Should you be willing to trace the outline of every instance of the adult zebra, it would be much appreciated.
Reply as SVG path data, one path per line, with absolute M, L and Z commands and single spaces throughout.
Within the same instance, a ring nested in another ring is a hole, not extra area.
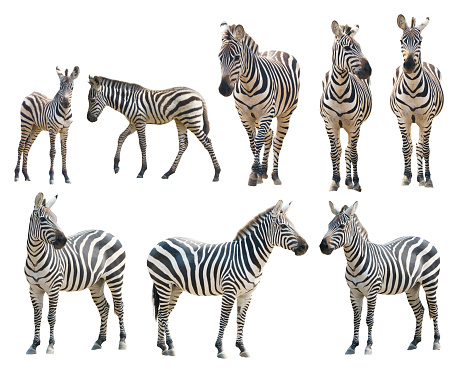
M 359 344 L 359 330 L 363 301 L 363 297 L 367 298 L 367 312 L 368 338 L 365 354 L 372 354 L 372 327 L 377 294 L 392 295 L 405 292 L 416 319 L 416 327 L 413 341 L 409 345 L 408 350 L 416 349 L 418 344 L 421 340 L 422 323 L 424 310 L 419 297 L 419 290 L 422 285 L 426 295 L 430 315 L 434 322 L 434 350 L 440 350 L 440 337 L 438 325 L 438 310 L 436 296 L 440 266 L 440 259 L 436 248 L 426 240 L 418 237 L 402 237 L 382 245 L 378 245 L 369 241 L 367 232 L 359 221 L 355 213 L 358 203 L 357 201 L 350 207 L 344 206 L 339 213 L 330 201 L 331 212 L 336 216 L 329 224 L 329 230 L 323 238 L 320 247 L 322 253 L 329 255 L 336 249 L 343 247 L 347 261 L 347 266 L 345 275 L 347 284 L 350 289 L 350 298 L 354 313 L 354 335 L 352 343 L 345 354 L 355 354 L 355 349 Z
M 35 205 L 30 219 L 27 243 L 27 256 L 25 268 L 25 274 L 30 286 L 30 295 L 34 309 L 35 335 L 27 354 L 36 354 L 36 349 L 40 342 L 40 331 L 44 292 L 49 296 L 49 309 L 48 320 L 50 327 L 50 336 L 47 354 L 54 353 L 54 329 L 59 291 L 79 291 L 89 288 L 92 298 L 100 313 L 101 323 L 99 336 L 92 349 L 100 349 L 106 338 L 106 331 L 109 305 L 104 295 L 104 283 L 106 282 L 111 292 L 114 303 L 114 310 L 119 319 L 120 331 L 119 349 L 126 349 L 126 333 L 124 329 L 122 291 L 125 253 L 120 242 L 111 234 L 98 230 L 89 230 L 78 233 L 67 238 L 57 224 L 57 219 L 51 208 L 56 201 L 57 195 L 47 202 L 41 192 L 35 197 Z
M 275 246 L 277 246 L 294 251 L 296 255 L 303 255 L 307 250 L 308 246 L 305 240 L 299 235 L 286 215 L 289 205 L 282 207 L 282 201 L 278 201 L 276 205 L 261 213 L 240 230 L 233 241 L 219 244 L 208 244 L 184 238 L 169 238 L 156 245 L 149 254 L 147 265 L 150 275 L 153 280 L 153 297 L 156 319 L 159 318 L 157 346 L 161 348 L 163 355 L 175 355 L 174 348 L 168 325 L 168 318 L 182 292 L 186 291 L 194 295 L 203 296 L 223 295 L 219 331 L 216 343 L 219 358 L 226 358 L 222 346 L 222 339 L 233 304 L 237 299 L 237 334 L 236 345 L 240 351 L 240 356 L 245 357 L 249 356 L 243 343 L 243 330 L 246 315 L 252 294 L 260 281 L 262 270 Z
M 221 24 L 222 44 L 219 55 L 222 76 L 219 91 L 223 96 L 230 96 L 233 92 L 237 111 L 249 138 L 251 150 L 254 156 L 254 161 L 249 179 L 248 185 L 255 186 L 267 177 L 269 153 L 273 143 L 274 156 L 272 178 L 275 185 L 280 185 L 281 181 L 278 174 L 278 161 L 284 138 L 289 128 L 290 118 L 297 106 L 300 82 L 300 68 L 296 59 L 290 54 L 279 51 L 269 51 L 261 53 L 256 43 L 244 30 L 243 25 L 230 25 L 224 22 Z M 274 138 L 270 124 L 275 116 L 277 120 L 277 130 Z M 260 161 L 260 153 L 264 144 L 264 154 L 261 165 Z
M 121 148 L 126 138 L 131 134 L 137 131 L 142 155 L 142 166 L 137 178 L 142 178 L 147 167 L 146 152 L 146 141 L 145 132 L 146 124 L 166 124 L 174 119 L 177 127 L 179 142 L 179 151 L 171 167 L 161 178 L 166 179 L 175 172 L 182 156 L 188 145 L 187 133 L 188 129 L 195 135 L 209 153 L 215 170 L 213 181 L 218 181 L 221 169 L 215 155 L 210 138 L 207 136 L 210 130 L 206 104 L 202 96 L 194 90 L 186 87 L 179 87 L 163 90 L 150 90 L 138 85 L 109 79 L 97 76 L 93 77 L 89 76 L 90 89 L 88 97 L 89 101 L 89 107 L 87 117 L 89 121 L 95 122 L 103 110 L 107 105 L 124 115 L 129 122 L 129 126 L 119 136 L 117 149 L 114 160 L 114 171 L 118 174 Z
M 15 181 L 18 181 L 21 161 L 21 156 L 23 156 L 22 172 L 26 181 L 30 181 L 27 169 L 28 154 L 36 138 L 41 131 L 48 131 L 50 138 L 50 155 L 51 165 L 49 173 L 50 177 L 50 184 L 54 184 L 54 158 L 56 154 L 55 142 L 57 134 L 60 134 L 62 163 L 62 171 L 66 183 L 70 183 L 67 171 L 66 161 L 67 147 L 67 140 L 69 128 L 73 121 L 71 109 L 71 99 L 73 90 L 74 80 L 79 76 L 79 67 L 76 66 L 69 77 L 67 68 L 64 75 L 57 66 L 56 71 L 60 81 L 60 87 L 55 97 L 51 99 L 40 93 L 34 92 L 25 98 L 21 107 L 21 139 L 19 143 L 17 164 L 15 170 Z
M 327 72 L 323 81 L 323 92 L 320 102 L 320 112 L 324 122 L 331 146 L 331 158 L 333 166 L 333 175 L 330 191 L 337 191 L 340 185 L 340 160 L 341 154 L 340 129 L 344 128 L 348 135 L 348 143 L 345 151 L 346 173 L 345 183 L 349 189 L 361 191 L 357 169 L 358 156 L 357 151 L 357 143 L 359 138 L 361 125 L 369 117 L 372 106 L 372 100 L 370 88 L 370 76 L 372 71 L 368 61 L 362 52 L 359 43 L 353 38 L 360 28 L 357 24 L 352 28 L 347 25 L 341 27 L 336 21 L 332 21 L 332 28 L 335 38 L 332 50 L 332 70 Z
M 432 121 L 442 110 L 444 102 L 444 96 L 440 82 L 442 76 L 440 70 L 431 64 L 421 61 L 421 45 L 422 39 L 421 32 L 429 24 L 429 18 L 419 25 L 415 25 L 416 21 L 413 17 L 410 29 L 403 15 L 398 15 L 397 24 L 403 31 L 401 39 L 401 49 L 404 60 L 403 66 L 397 67 L 393 80 L 393 88 L 390 99 L 391 108 L 397 119 L 403 140 L 404 170 L 404 176 L 402 180 L 402 185 L 410 185 L 412 176 L 411 165 L 412 146 L 411 135 L 411 124 L 416 123 L 419 127 L 419 139 L 416 146 L 417 166 L 417 180 L 420 186 L 433 187 L 430 170 L 429 161 L 430 152 L 429 139 L 431 131 Z M 423 162 L 425 171 L 423 176 Z

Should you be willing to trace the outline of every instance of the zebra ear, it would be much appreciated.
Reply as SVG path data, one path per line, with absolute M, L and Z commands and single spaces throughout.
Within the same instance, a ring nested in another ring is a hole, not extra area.
M 237 25 L 234 32 L 235 39 L 239 42 L 244 38 L 245 34 L 245 33 L 244 29 L 242 25 Z
M 417 27 L 420 31 L 421 32 L 429 23 L 429 17 L 428 17 L 424 20 L 426 21 L 424 21 L 419 25 Z
M 61 78 L 64 76 L 63 74 L 60 70 L 58 66 L 56 66 L 56 72 L 60 79 Z
M 342 31 L 337 21 L 334 20 L 331 26 L 333 34 L 338 37 L 341 36 L 342 32 Z
M 223 37 L 226 35 L 226 31 L 228 30 L 228 24 L 226 22 L 222 22 L 220 26 L 220 30 Z
M 358 204 L 358 201 L 357 201 L 345 211 L 345 214 L 349 215 L 347 216 L 352 216 L 355 212 L 357 208 Z
M 278 216 L 278 214 L 280 214 L 283 204 L 283 201 L 281 200 L 280 199 L 274 207 L 272 211 L 272 215 L 274 218 Z
M 399 14 L 397 20 L 397 24 L 400 29 L 405 30 L 407 27 L 406 21 L 404 16 L 401 14 Z
M 287 204 L 286 204 L 282 207 L 281 211 L 283 214 L 287 214 L 286 213 L 288 210 L 292 202 L 291 202 Z
M 339 214 L 339 211 L 335 209 L 334 204 L 330 201 L 329 200 L 329 205 L 332 213 L 335 215 Z
M 41 193 L 38 193 L 35 199 L 35 208 L 40 208 L 44 200 L 45 200 L 44 197 L 43 193 L 39 192 Z
M 80 70 L 78 66 L 75 66 L 73 72 L 72 71 L 70 78 L 71 76 L 72 80 L 74 80 L 79 76 Z
M 43 204 L 48 208 L 51 208 L 53 206 L 57 199 L 58 195 L 56 195 L 47 202 Z
M 351 29 L 350 34 L 350 36 L 353 37 L 356 35 L 359 30 L 359 25 L 353 25 L 355 26 Z

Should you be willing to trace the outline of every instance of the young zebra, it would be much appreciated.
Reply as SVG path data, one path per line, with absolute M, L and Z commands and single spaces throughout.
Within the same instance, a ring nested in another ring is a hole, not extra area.
M 268 209 L 257 216 L 238 232 L 236 238 L 231 242 L 216 244 L 208 244 L 184 238 L 170 238 L 161 242 L 153 248 L 148 257 L 147 264 L 150 275 L 153 280 L 153 299 L 155 307 L 156 319 L 159 318 L 157 346 L 161 348 L 163 355 L 175 355 L 174 348 L 168 325 L 168 317 L 175 306 L 180 295 L 184 291 L 200 296 L 208 296 L 223 295 L 219 331 L 216 343 L 219 358 L 226 358 L 222 346 L 222 339 L 233 304 L 237 299 L 237 334 L 236 345 L 240 351 L 240 356 L 245 357 L 249 356 L 243 343 L 243 330 L 246 315 L 252 294 L 260 281 L 262 270 L 275 246 L 277 246 L 294 251 L 296 255 L 303 255 L 307 250 L 308 246 L 305 240 L 298 234 L 293 225 L 285 215 L 289 205 L 282 208 L 282 200 L 273 207 Z
M 87 117 L 89 121 L 95 122 L 103 110 L 107 105 L 121 113 L 128 119 L 129 125 L 123 133 L 119 136 L 117 149 L 114 160 L 114 171 L 118 174 L 121 149 L 126 138 L 137 130 L 142 154 L 142 166 L 137 178 L 142 178 L 147 167 L 146 152 L 146 141 L 145 132 L 146 124 L 165 124 L 175 119 L 179 141 L 179 151 L 170 169 L 161 178 L 166 179 L 175 172 L 182 156 L 188 145 L 187 132 L 188 128 L 198 139 L 209 153 L 215 170 L 213 181 L 218 181 L 221 169 L 215 155 L 210 138 L 207 136 L 210 130 L 206 104 L 202 96 L 191 88 L 179 87 L 163 90 L 150 90 L 137 85 L 97 76 L 93 77 L 89 76 L 89 82 L 91 86 L 89 92 L 89 106 Z
M 237 111 L 249 138 L 251 150 L 254 156 L 254 161 L 249 179 L 248 185 L 254 186 L 266 179 L 269 153 L 273 143 L 274 156 L 272 178 L 275 185 L 280 185 L 281 181 L 278 174 L 278 161 L 284 138 L 288 130 L 290 118 L 297 106 L 300 82 L 300 68 L 296 59 L 287 53 L 278 51 L 259 52 L 258 44 L 246 33 L 241 25 L 230 25 L 224 22 L 221 24 L 222 44 L 219 54 L 222 77 L 219 92 L 228 98 L 233 92 Z M 277 130 L 274 138 L 270 122 L 277 117 Z M 260 161 L 260 153 L 264 144 L 264 154 L 261 165 Z
M 344 128 L 348 135 L 348 144 L 345 151 L 346 173 L 345 183 L 349 189 L 361 191 L 357 169 L 358 156 L 357 151 L 357 143 L 359 138 L 361 125 L 370 115 L 372 104 L 370 85 L 371 68 L 368 61 L 362 52 L 359 43 L 353 38 L 360 28 L 357 24 L 352 28 L 347 25 L 341 27 L 336 21 L 332 21 L 332 31 L 335 36 L 332 52 L 332 70 L 327 73 L 323 81 L 323 92 L 320 103 L 320 112 L 324 122 L 331 146 L 331 156 L 333 167 L 333 175 L 330 191 L 337 191 L 340 185 L 340 159 L 341 155 L 340 128 Z
M 99 336 L 92 349 L 100 349 L 106 338 L 106 333 L 109 305 L 104 295 L 104 283 L 106 282 L 113 297 L 115 314 L 119 317 L 120 333 L 119 349 L 126 349 L 126 334 L 123 321 L 123 310 L 122 291 L 125 253 L 120 242 L 111 234 L 98 230 L 89 230 L 78 233 L 67 238 L 57 224 L 57 219 L 51 208 L 57 199 L 57 195 L 47 202 L 41 192 L 35 197 L 35 205 L 30 219 L 27 243 L 27 256 L 25 268 L 25 274 L 30 286 L 30 295 L 34 309 L 35 335 L 27 354 L 36 354 L 36 349 L 40 342 L 40 330 L 44 293 L 48 293 L 49 301 L 49 309 L 48 320 L 50 327 L 50 334 L 49 345 L 47 349 L 48 354 L 54 353 L 54 329 L 59 291 L 79 291 L 89 288 L 92 298 L 100 313 L 101 323 Z
M 76 66 L 69 77 L 67 68 L 64 75 L 57 66 L 56 71 L 60 80 L 60 87 L 55 97 L 51 99 L 40 93 L 34 92 L 25 98 L 21 107 L 21 139 L 19 143 L 17 164 L 15 170 L 15 181 L 18 181 L 21 161 L 21 156 L 23 156 L 22 172 L 26 181 L 30 181 L 27 169 L 27 160 L 30 149 L 39 133 L 44 130 L 49 132 L 50 140 L 50 155 L 51 165 L 49 173 L 50 177 L 50 184 L 54 184 L 54 158 L 56 154 L 55 142 L 57 134 L 60 134 L 62 162 L 62 171 L 66 183 L 70 183 L 66 166 L 67 140 L 69 128 L 73 121 L 71 109 L 71 100 L 74 81 L 79 76 L 79 67 Z
M 408 350 L 416 349 L 418 344 L 421 340 L 422 323 L 424 310 L 419 297 L 419 290 L 422 285 L 426 295 L 430 316 L 434 322 L 434 350 L 440 350 L 440 337 L 438 325 L 438 310 L 436 298 L 436 293 L 440 268 L 440 259 L 436 248 L 429 242 L 421 238 L 412 236 L 399 238 L 383 245 L 374 244 L 369 241 L 367 232 L 361 224 L 355 214 L 358 202 L 350 207 L 344 206 L 339 213 L 330 201 L 331 212 L 336 216 L 329 224 L 329 228 L 320 245 L 322 253 L 329 255 L 336 249 L 343 247 L 347 261 L 347 265 L 345 277 L 350 290 L 350 298 L 354 313 L 354 335 L 352 343 L 345 354 L 355 354 L 355 349 L 359 344 L 359 331 L 363 301 L 364 296 L 367 300 L 367 312 L 368 338 L 365 354 L 370 355 L 372 351 L 372 330 L 377 294 L 392 295 L 405 292 L 416 319 L 416 327 L 413 341 L 409 345 Z
M 412 176 L 411 165 L 412 146 L 411 135 L 411 124 L 416 123 L 419 127 L 419 139 L 416 146 L 417 166 L 417 180 L 420 186 L 433 187 L 430 171 L 429 162 L 430 151 L 429 144 L 429 139 L 431 131 L 432 121 L 442 110 L 444 102 L 444 96 L 441 85 L 441 72 L 431 64 L 421 61 L 421 43 L 422 39 L 421 32 L 429 23 L 429 18 L 419 25 L 415 26 L 415 18 L 412 18 L 411 28 L 409 28 L 403 15 L 399 15 L 397 21 L 398 26 L 404 31 L 401 40 L 401 49 L 404 60 L 403 66 L 397 67 L 393 80 L 393 88 L 390 99 L 391 109 L 397 118 L 403 141 L 403 150 L 405 169 L 401 185 L 410 185 Z M 425 173 L 423 176 L 423 163 L 424 162 Z

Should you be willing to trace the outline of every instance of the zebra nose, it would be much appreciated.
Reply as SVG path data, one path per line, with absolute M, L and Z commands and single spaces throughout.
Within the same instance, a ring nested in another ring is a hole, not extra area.
M 64 108 L 68 108 L 70 105 L 69 99 L 68 98 L 64 98 L 62 101 L 62 105 Z
M 232 93 L 232 88 L 227 82 L 224 78 L 223 78 L 219 87 L 219 90 L 220 94 L 226 97 L 230 96 Z
M 320 248 L 321 252 L 325 254 L 329 254 L 331 253 L 327 243 L 326 238 L 323 238 L 320 244 Z
M 407 59 L 405 61 L 403 65 L 406 71 L 408 72 L 412 72 L 414 68 L 415 64 L 414 60 L 412 55 L 409 55 Z
M 96 122 L 97 121 L 97 117 L 92 114 L 92 113 L 88 111 L 87 116 L 88 121 L 92 122 Z
M 60 249 L 64 247 L 67 241 L 67 239 L 63 232 L 59 231 L 58 232 L 56 238 L 56 239 L 53 244 L 56 249 Z

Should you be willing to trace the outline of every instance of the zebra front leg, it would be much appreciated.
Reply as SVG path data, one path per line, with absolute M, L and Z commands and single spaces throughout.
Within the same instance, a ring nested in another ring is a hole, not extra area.
M 260 162 L 260 156 L 261 150 L 265 142 L 265 138 L 267 133 L 270 128 L 270 125 L 273 117 L 269 114 L 259 120 L 259 128 L 256 135 L 255 140 L 255 146 L 254 161 L 252 167 L 252 171 L 249 177 L 248 186 L 256 186 L 259 180 L 262 179 L 262 174 Z
M 60 133 L 61 150 L 62 164 L 62 173 L 65 179 L 66 184 L 67 183 L 71 183 L 67 173 L 66 159 L 67 151 L 67 141 L 69 128 L 63 128 Z
M 31 148 L 34 142 L 38 135 L 41 131 L 37 128 L 39 127 L 34 126 L 26 141 L 23 153 L 23 159 L 22 172 L 26 181 L 30 181 L 30 178 L 27 171 L 28 155 Z
M 156 283 L 153 286 L 153 296 L 154 304 L 157 308 L 158 332 L 157 346 L 162 350 L 162 355 L 169 355 L 168 351 L 168 347 L 164 338 L 166 332 L 167 324 L 167 320 L 169 312 L 169 306 L 172 289 L 170 285 L 160 285 Z
M 94 286 L 89 287 L 92 299 L 98 310 L 100 315 L 101 321 L 99 334 L 98 338 L 94 344 L 92 350 L 102 349 L 102 345 L 106 340 L 106 336 L 107 322 L 109 311 L 109 305 L 105 297 L 103 290 L 105 281 L 102 278 L 93 285 Z
M 114 304 L 114 313 L 118 316 L 120 332 L 120 339 L 118 349 L 123 350 L 127 349 L 126 340 L 126 333 L 124 325 L 123 316 L 124 316 L 122 295 L 123 275 L 117 274 L 114 280 L 107 280 L 106 282 L 111 292 Z M 108 311 L 107 314 L 108 317 Z
M 54 354 L 54 346 L 55 342 L 54 335 L 54 328 L 56 320 L 56 312 L 59 294 L 59 289 L 54 287 L 53 291 L 49 292 L 48 294 L 49 300 L 49 304 L 48 321 L 50 328 L 50 333 L 49 344 L 46 351 L 47 354 Z
M 177 128 L 178 133 L 179 147 L 178 153 L 171 167 L 162 177 L 162 179 L 168 179 L 170 175 L 174 174 L 177 168 L 183 154 L 186 150 L 188 146 L 187 130 L 186 126 L 182 124 L 179 120 L 175 120 Z
M 417 181 L 419 184 L 419 186 L 424 186 L 425 184 L 424 176 L 423 171 L 423 159 L 424 161 L 423 154 L 423 138 L 420 131 L 420 136 L 418 141 L 416 145 L 417 168 Z
M 222 341 L 225 329 L 227 325 L 232 308 L 236 298 L 236 293 L 232 289 L 228 291 L 224 291 L 222 298 L 222 304 L 220 320 L 219 330 L 217 339 L 215 345 L 218 351 L 217 358 L 226 358 L 223 348 Z
M 35 327 L 33 343 L 32 344 L 27 351 L 26 354 L 36 354 L 36 349 L 40 344 L 40 331 L 42 314 L 43 304 L 43 297 L 44 293 L 42 289 L 35 288 L 35 291 L 31 285 L 29 292 L 32 303 L 34 310 L 34 325 Z
M 236 345 L 240 351 L 240 356 L 245 357 L 249 357 L 249 353 L 247 352 L 245 347 L 243 343 L 243 330 L 245 322 L 246 314 L 249 307 L 251 300 L 251 292 L 250 294 L 242 295 L 237 298 L 237 334 Z
M 440 350 L 441 346 L 440 345 L 440 334 L 438 326 L 438 310 L 436 293 L 437 287 L 437 274 L 434 279 L 431 278 L 428 282 L 428 284 L 423 284 L 423 288 L 425 292 L 428 305 L 429 312 L 430 318 L 434 319 L 433 320 L 434 326 L 434 339 L 433 350 Z
M 374 315 L 377 296 L 377 292 L 371 292 L 369 296 L 367 296 L 367 316 L 366 321 L 368 328 L 368 336 L 367 345 L 365 349 L 365 355 L 371 355 L 372 353 L 372 346 L 373 342 L 372 337 L 372 331 L 374 320 Z
M 269 128 L 265 138 L 264 151 L 263 159 L 262 164 L 262 177 L 263 178 L 257 181 L 262 184 L 262 179 L 263 179 L 267 179 L 268 177 L 267 170 L 268 172 L 268 162 L 270 150 L 272 147 L 273 140 L 274 136 L 273 130 Z M 278 171 L 277 173 L 277 178 L 278 176 Z
M 401 132 L 403 143 L 402 151 L 403 151 L 405 169 L 404 170 L 404 176 L 401 184 L 404 186 L 410 185 L 412 176 L 411 167 L 412 142 L 411 139 L 411 123 L 401 123 L 400 121 L 399 126 Z
M 350 143 L 350 155 L 351 163 L 353 167 L 353 180 L 352 189 L 356 191 L 361 192 L 361 187 L 359 183 L 359 178 L 357 169 L 358 157 L 357 148 L 357 144 L 359 136 L 359 128 L 360 130 L 359 126 L 352 136 L 352 139 Z
M 424 308 L 419 298 L 419 289 L 420 285 L 418 282 L 416 285 L 406 292 L 406 296 L 415 316 L 416 320 L 416 326 L 415 333 L 413 341 L 409 344 L 408 350 L 412 350 L 417 348 L 417 343 L 421 342 L 422 322 L 423 320 Z
M 136 128 L 139 140 L 139 143 L 142 155 L 142 166 L 141 170 L 138 175 L 137 178 L 143 178 L 144 172 L 145 172 L 147 168 L 146 149 L 147 148 L 145 131 L 146 125 L 147 124 L 139 124 L 135 126 L 137 127 Z
M 359 333 L 363 300 L 364 296 L 359 291 L 355 290 L 350 290 L 350 298 L 354 314 L 354 334 L 353 338 L 352 343 L 345 353 L 346 355 L 350 355 L 355 354 L 355 349 L 359 344 Z
M 429 144 L 429 139 L 431 131 L 431 122 L 425 126 L 421 126 L 420 128 L 420 132 L 423 137 L 423 155 L 425 163 L 425 187 L 433 188 L 433 183 L 431 179 L 430 169 L 429 164 L 430 149 Z
M 341 154 L 342 150 L 340 140 L 340 126 L 326 123 L 326 130 L 330 141 L 331 149 L 331 154 L 330 152 L 333 168 L 333 174 L 332 181 L 329 191 L 337 191 L 340 185 L 340 162 Z
M 15 176 L 14 181 L 18 181 L 19 179 L 19 175 L 21 160 L 21 158 L 23 154 L 25 146 L 32 132 L 32 125 L 25 123 L 22 119 L 21 124 L 21 137 L 18 148 L 18 158 L 15 170 Z
M 114 159 L 114 172 L 117 173 L 119 172 L 120 152 L 121 153 L 122 146 L 127 137 L 132 134 L 136 131 L 136 128 L 134 124 L 129 124 L 129 125 L 120 135 L 118 139 L 118 145 Z
M 273 165 L 272 178 L 275 185 L 281 185 L 282 183 L 279 177 L 278 167 L 279 163 L 279 156 L 283 145 L 283 141 L 288 131 L 289 127 L 289 123 L 290 117 L 295 107 L 287 114 L 277 117 L 277 127 L 273 143 Z
M 56 153 L 55 143 L 56 137 L 56 133 L 52 130 L 50 128 L 49 132 L 50 140 L 50 167 L 49 174 L 50 178 L 49 182 L 50 184 L 54 184 L 54 160 Z

